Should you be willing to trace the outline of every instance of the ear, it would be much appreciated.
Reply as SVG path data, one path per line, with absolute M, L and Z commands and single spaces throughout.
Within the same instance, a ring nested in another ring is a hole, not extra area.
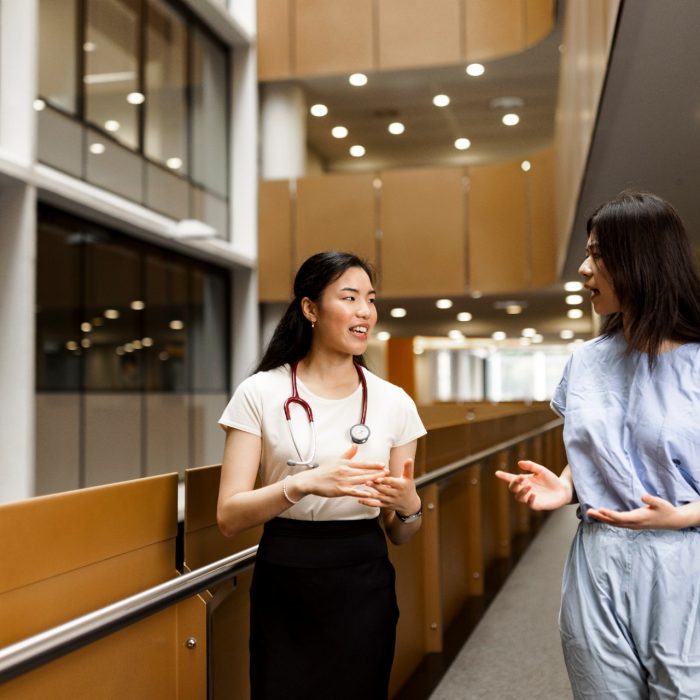
M 307 320 L 311 323 L 315 323 L 317 319 L 317 307 L 315 303 L 307 297 L 303 297 L 301 301 L 301 308 L 302 312 Z

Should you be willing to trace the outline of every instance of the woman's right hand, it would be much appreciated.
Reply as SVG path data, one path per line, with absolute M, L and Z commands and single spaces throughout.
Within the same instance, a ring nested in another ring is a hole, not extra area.
M 572 502 L 573 489 L 568 468 L 559 476 L 545 467 L 529 460 L 522 460 L 517 463 L 519 468 L 528 473 L 522 474 L 515 474 L 498 470 L 495 473 L 497 477 L 507 482 L 509 489 L 517 501 L 525 504 L 533 510 L 554 510 Z
M 299 472 L 288 479 L 287 484 L 287 490 L 292 500 L 298 500 L 304 496 L 311 494 L 326 497 L 339 497 L 343 496 L 366 497 L 368 492 L 360 487 L 377 478 L 389 475 L 388 466 L 380 463 L 356 463 L 351 461 L 357 452 L 358 446 L 354 443 L 340 458 L 337 463 L 321 466 L 313 469 L 309 469 Z

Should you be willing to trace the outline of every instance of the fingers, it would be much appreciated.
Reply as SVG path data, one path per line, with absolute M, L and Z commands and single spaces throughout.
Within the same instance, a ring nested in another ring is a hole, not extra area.
M 516 463 L 521 470 L 530 472 L 536 475 L 540 474 L 546 470 L 543 466 L 539 464 L 529 460 L 520 460 Z
M 515 479 L 517 475 L 499 470 L 495 471 L 495 476 L 500 479 L 510 483 Z
M 358 445 L 354 442 L 347 451 L 341 455 L 341 460 L 351 460 L 356 454 L 358 449 Z

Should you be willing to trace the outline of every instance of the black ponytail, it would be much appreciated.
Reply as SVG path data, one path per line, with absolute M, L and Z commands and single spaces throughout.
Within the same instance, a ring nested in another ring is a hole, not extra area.
M 316 254 L 307 259 L 298 270 L 294 282 L 294 297 L 277 326 L 263 356 L 255 372 L 272 370 L 285 364 L 293 364 L 307 355 L 311 347 L 312 335 L 311 325 L 304 315 L 301 306 L 302 299 L 306 297 L 317 303 L 323 290 L 337 279 L 348 269 L 358 267 L 365 271 L 374 285 L 374 272 L 369 263 L 350 253 L 333 251 Z M 364 357 L 355 355 L 355 361 L 365 366 Z

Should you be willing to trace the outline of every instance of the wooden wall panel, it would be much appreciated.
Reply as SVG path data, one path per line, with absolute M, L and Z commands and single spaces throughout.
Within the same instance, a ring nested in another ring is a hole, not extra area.
M 526 173 L 522 172 L 519 161 L 476 167 L 470 169 L 469 242 L 470 284 L 472 289 L 488 293 L 525 289 L 529 282 L 529 253 L 527 244 L 526 191 Z
M 413 338 L 393 337 L 389 339 L 387 346 L 387 355 L 388 381 L 404 389 L 405 392 L 415 400 L 416 393 L 415 382 L 415 368 L 413 348 Z
M 553 29 L 555 18 L 555 8 L 553 0 L 525 0 L 525 42 L 527 47 L 532 46 L 547 36 Z
M 289 191 L 289 183 L 286 179 L 278 181 L 263 181 L 259 182 L 258 201 L 259 286 L 260 301 L 288 301 L 291 296 L 293 275 L 292 262 L 291 201 Z
M 257 47 L 258 79 L 262 81 L 288 78 L 295 70 L 291 63 L 292 52 L 290 32 L 290 0 L 257 0 Z
M 294 6 L 295 59 L 297 75 L 314 75 L 352 72 L 370 70 L 374 67 L 374 47 L 373 0 L 298 0 Z
M 308 177 L 298 180 L 297 185 L 295 259 L 294 264 L 295 269 L 312 254 L 329 249 L 346 250 L 375 263 L 375 191 L 373 187 L 374 174 L 339 174 Z
M 458 294 L 465 291 L 465 195 L 463 189 L 463 170 L 458 168 L 385 171 L 382 175 L 383 184 L 380 201 L 380 212 L 382 276 L 381 291 L 384 296 L 422 296 Z
M 527 175 L 529 202 L 531 253 L 532 269 L 531 282 L 533 287 L 543 287 L 556 282 L 556 245 L 555 220 L 554 154 L 552 148 L 529 157 L 532 167 Z
M 379 68 L 383 70 L 420 66 L 458 63 L 462 58 L 460 35 L 461 9 L 459 0 L 447 0 L 437 3 L 433 0 L 378 0 Z
M 520 51 L 524 48 L 525 42 L 524 19 L 524 4 L 526 0 L 466 0 L 465 20 L 466 50 L 467 59 L 471 61 L 497 58 Z

